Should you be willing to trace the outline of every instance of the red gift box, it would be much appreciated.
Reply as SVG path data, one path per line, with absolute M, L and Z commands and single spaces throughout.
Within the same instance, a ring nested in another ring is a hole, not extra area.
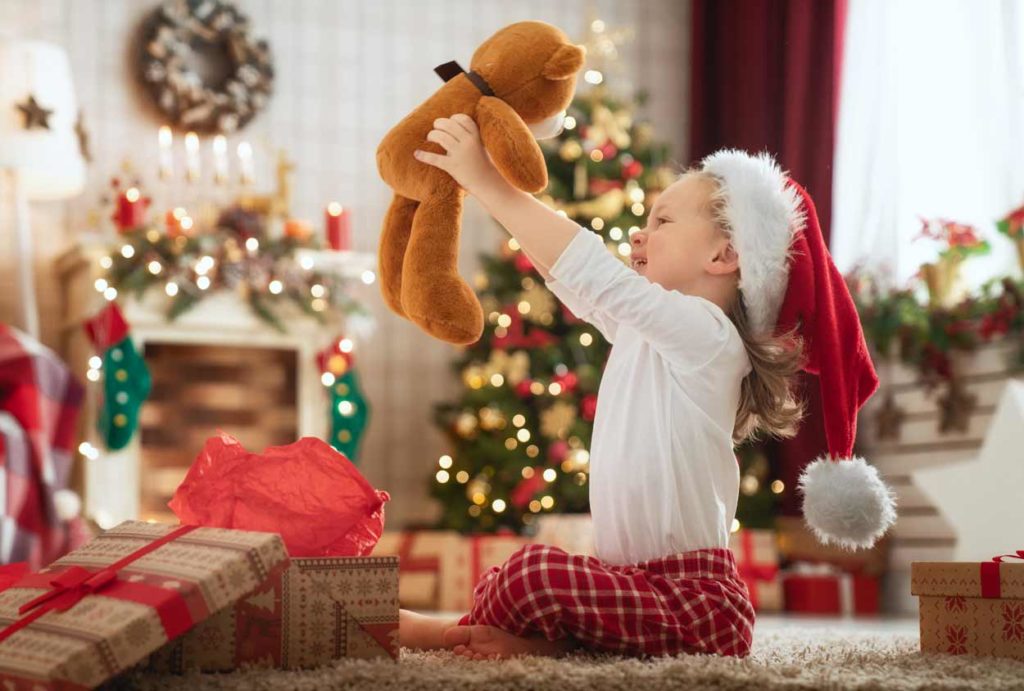
M 840 571 L 828 565 L 798 564 L 783 574 L 783 586 L 786 611 L 805 614 L 871 616 L 879 614 L 879 580 L 874 576 Z
M 747 587 L 751 603 L 757 611 L 778 611 L 782 609 L 783 599 L 781 584 L 779 580 L 779 562 L 775 531 L 742 529 L 730 535 L 730 548 L 734 554 L 739 576 Z

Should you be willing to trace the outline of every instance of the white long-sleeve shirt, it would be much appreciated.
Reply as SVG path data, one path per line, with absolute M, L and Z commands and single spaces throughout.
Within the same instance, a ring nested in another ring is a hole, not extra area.
M 597 557 L 610 564 L 631 564 L 702 548 L 726 547 L 738 499 L 739 471 L 731 440 L 742 380 L 752 368 L 736 326 L 718 306 L 706 299 L 663 289 L 613 257 L 599 236 L 584 229 L 579 231 L 550 270 L 549 288 L 575 315 L 596 327 L 613 345 L 601 381 L 590 452 L 590 501 Z

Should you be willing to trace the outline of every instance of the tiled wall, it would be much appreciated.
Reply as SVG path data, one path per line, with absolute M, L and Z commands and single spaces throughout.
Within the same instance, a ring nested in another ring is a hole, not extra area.
M 576 38 L 582 35 L 590 16 L 600 16 L 610 27 L 633 26 L 636 38 L 622 50 L 622 71 L 608 80 L 628 91 L 643 87 L 651 93 L 646 113 L 681 162 L 685 162 L 689 3 L 684 0 L 625 0 L 594 2 L 568 0 L 238 0 L 238 5 L 251 16 L 255 35 L 268 37 L 276 63 L 276 92 L 269 107 L 237 138 L 249 139 L 257 150 L 258 186 L 271 186 L 273 150 L 284 148 L 296 163 L 294 214 L 319 222 L 325 202 L 335 198 L 353 209 L 355 248 L 373 252 L 390 192 L 377 177 L 373 156 L 377 143 L 390 126 L 439 86 L 432 67 L 454 58 L 466 65 L 475 46 L 501 26 L 524 18 L 554 22 Z M 146 182 L 155 183 L 156 131 L 161 122 L 135 86 L 130 60 L 133 35 L 141 20 L 157 3 L 143 0 L 0 0 L 0 31 L 63 43 L 71 57 L 78 97 L 90 128 L 94 157 L 85 194 L 71 202 L 33 206 L 33 228 L 44 341 L 56 347 L 60 331 L 59 296 L 52 266 L 54 257 L 72 244 L 94 218 L 106 185 L 127 158 Z M 444 440 L 430 425 L 432 403 L 458 390 L 449 368 L 454 349 L 421 335 L 413 326 L 387 313 L 373 286 L 364 293 L 379 316 L 379 328 L 360 356 L 364 385 L 375 410 L 362 461 L 369 480 L 392 493 L 389 525 L 427 519 L 433 514 L 425 494 Z M 465 217 L 461 268 L 466 277 L 472 276 L 478 252 L 494 249 L 499 232 L 472 202 Z M 11 238 L 6 218 L 0 233 L 0 322 L 14 319 Z M 197 192 L 165 186 L 151 186 L 159 204 L 193 202 Z

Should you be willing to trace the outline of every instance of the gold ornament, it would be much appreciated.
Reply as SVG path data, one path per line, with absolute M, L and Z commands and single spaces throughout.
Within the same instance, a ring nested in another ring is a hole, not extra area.
M 524 315 L 526 319 L 536 323 L 543 323 L 546 315 L 552 315 L 556 307 L 556 303 L 554 297 L 545 287 L 535 284 L 528 289 L 520 293 L 517 300 L 529 304 L 529 311 Z
M 486 501 L 492 489 L 491 485 L 485 475 L 478 475 L 467 484 L 466 495 L 468 499 L 477 505 L 483 505 Z
M 479 413 L 480 427 L 488 431 L 502 429 L 507 426 L 507 421 L 504 415 L 499 409 L 489 406 L 480 409 Z
M 474 434 L 478 425 L 478 418 L 472 413 L 468 412 L 464 412 L 457 417 L 455 424 L 455 430 L 462 438 L 468 438 Z
M 576 420 L 576 407 L 564 401 L 557 401 L 540 415 L 542 433 L 549 438 L 564 439 L 568 434 L 570 428 Z
M 484 376 L 483 368 L 478 365 L 471 365 L 464 369 L 462 373 L 464 384 L 471 389 L 480 389 L 485 385 L 487 380 Z
M 629 147 L 631 143 L 629 129 L 632 125 L 632 116 L 627 110 L 622 109 L 614 113 L 604 105 L 598 105 L 592 110 L 591 123 L 587 130 L 587 139 L 593 141 L 595 147 L 600 147 L 610 140 L 617 148 L 622 149 Z
M 514 387 L 529 376 L 530 361 L 529 356 L 525 351 L 519 350 L 511 354 L 502 350 L 496 350 L 491 353 L 490 359 L 480 373 L 488 382 L 494 374 L 499 374 Z
M 585 449 L 580 448 L 571 450 L 563 463 L 563 469 L 567 472 L 582 472 L 589 471 L 589 461 L 590 457 L 589 452 Z
M 559 155 L 564 161 L 571 162 L 576 160 L 583 154 L 583 149 L 579 141 L 575 139 L 569 139 L 562 145 L 559 151 Z

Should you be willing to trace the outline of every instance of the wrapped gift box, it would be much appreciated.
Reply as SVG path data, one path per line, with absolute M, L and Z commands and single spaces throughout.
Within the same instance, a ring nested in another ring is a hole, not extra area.
M 919 597 L 920 613 L 920 638 L 922 651 L 1009 657 L 1024 660 L 1024 550 L 1014 557 L 1020 561 L 1002 563 L 1001 557 L 988 562 L 914 562 L 911 566 L 911 593 Z
M 456 568 L 455 564 L 462 546 L 462 536 L 454 531 L 419 530 L 415 531 L 387 531 L 383 533 L 373 552 L 373 556 L 394 556 L 399 558 L 399 572 L 398 597 L 402 607 L 424 610 L 439 610 L 441 601 L 441 571 L 450 572 Z
M 192 667 L 207 671 L 228 671 L 244 665 L 268 666 L 289 669 L 314 667 L 341 658 L 398 658 L 398 557 L 339 557 L 335 558 L 293 558 L 287 570 L 268 581 L 255 593 L 218 613 L 154 655 L 151 666 L 157 671 L 181 672 Z
M 783 607 L 783 591 L 779 573 L 779 556 L 777 546 L 777 537 L 774 531 L 742 529 L 730 535 L 730 548 L 734 554 L 739 575 L 747 586 L 751 601 L 757 611 L 780 611 Z
M 537 521 L 538 528 L 533 542 L 560 548 L 571 554 L 578 554 L 588 556 L 596 556 L 594 542 L 592 518 L 590 514 L 543 514 L 538 516 Z
M 218 611 L 229 606 L 282 573 L 289 559 L 278 534 L 134 522 L 126 522 L 104 533 L 36 574 L 28 574 L 0 593 L 0 679 L 8 690 L 92 688 L 136 663 Z
M 468 612 L 473 604 L 473 595 L 475 588 L 485 573 L 493 567 L 502 565 L 512 554 L 524 546 L 533 543 L 532 539 L 512 534 L 483 534 L 462 537 L 460 547 L 455 557 L 453 570 L 444 570 L 441 575 L 440 610 L 448 612 Z
M 879 614 L 880 591 L 878 577 L 868 574 L 844 572 L 825 564 L 797 564 L 791 569 L 781 573 L 786 611 L 803 614 L 873 616 Z
M 473 591 L 481 576 L 491 567 L 500 565 L 519 548 L 532 542 L 529 538 L 513 535 L 483 535 L 465 536 L 453 531 L 424 531 L 384 532 L 373 553 L 374 556 L 399 556 L 399 599 L 403 607 L 456 613 L 468 611 L 473 601 Z
M 780 559 L 783 563 L 792 562 L 801 562 L 833 565 L 844 571 L 853 572 L 869 575 L 881 575 L 886 571 L 888 558 L 888 537 L 883 537 L 871 549 L 851 551 L 836 545 L 823 545 L 807 526 L 803 518 L 793 517 L 778 517 L 776 523 Z

